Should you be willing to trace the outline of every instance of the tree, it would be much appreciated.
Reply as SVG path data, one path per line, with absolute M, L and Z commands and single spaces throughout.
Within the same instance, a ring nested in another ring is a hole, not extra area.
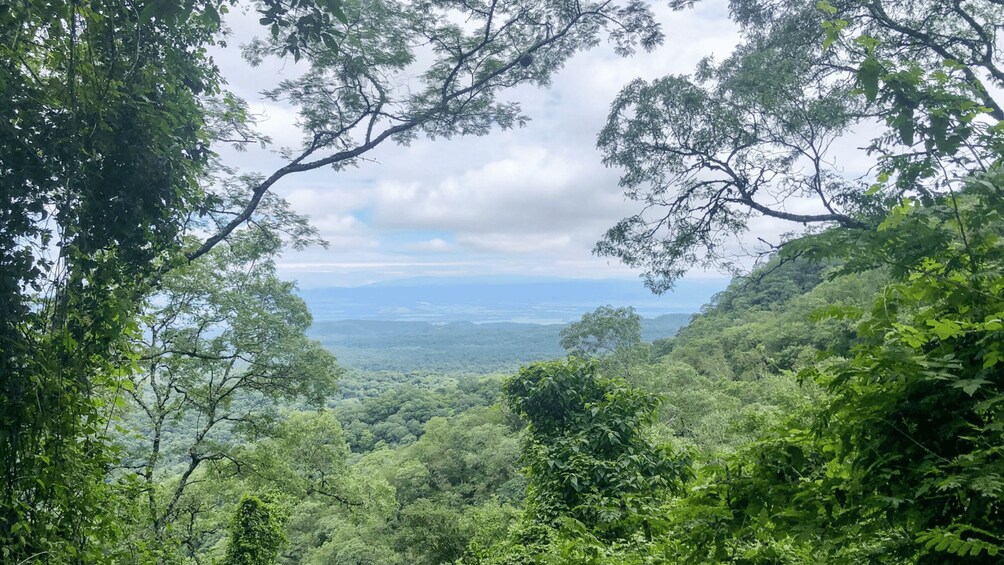
M 782 558 L 797 562 L 996 563 L 1002 550 L 1000 487 L 1004 464 L 1000 451 L 1002 387 L 999 355 L 1002 272 L 999 241 L 1003 231 L 1000 121 L 1003 117 L 979 78 L 984 74 L 997 83 L 996 49 L 980 31 L 1001 17 L 989 4 L 913 4 L 851 3 L 838 7 L 822 3 L 824 12 L 848 18 L 829 21 L 825 41 L 835 45 L 846 28 L 864 33 L 855 40 L 858 59 L 840 72 L 851 72 L 861 96 L 891 129 L 872 145 L 881 157 L 878 181 L 868 189 L 884 208 L 882 215 L 861 228 L 836 227 L 786 243 L 779 255 L 834 265 L 829 277 L 881 270 L 888 278 L 870 308 L 842 306 L 824 309 L 822 314 L 854 322 L 855 334 L 850 351 L 802 370 L 799 378 L 816 380 L 830 395 L 819 408 L 796 416 L 786 427 L 720 467 L 707 469 L 712 477 L 679 506 L 689 521 L 674 531 L 696 533 L 680 545 L 681 555 L 750 561 Z M 944 56 L 943 69 L 933 66 Z
M 332 354 L 304 335 L 312 320 L 304 302 L 294 294 L 295 284 L 278 280 L 274 260 L 284 245 L 276 233 L 261 227 L 232 234 L 228 242 L 185 266 L 174 269 L 164 277 L 159 291 L 147 300 L 138 348 L 140 368 L 131 377 L 129 392 L 137 408 L 138 426 L 146 432 L 142 455 L 133 455 L 142 466 L 150 523 L 157 542 L 163 544 L 168 526 L 176 520 L 184 492 L 204 463 L 239 459 L 237 437 L 258 437 L 271 433 L 277 402 L 304 400 L 319 406 L 331 394 L 340 371 Z M 180 475 L 174 475 L 169 464 L 183 463 Z
M 187 213 L 200 199 L 199 185 L 211 157 L 200 98 L 218 93 L 219 78 L 205 51 L 218 32 L 224 5 L 216 1 L 127 3 L 98 0 L 35 2 L 12 0 L 0 6 L 0 192 L 0 349 L 0 560 L 16 563 L 41 557 L 85 561 L 104 560 L 116 547 L 117 524 L 108 515 L 118 496 L 103 474 L 115 458 L 103 436 L 116 404 L 105 400 L 120 385 L 123 362 L 115 353 L 129 327 L 149 274 L 170 262 L 167 253 L 176 242 Z
M 328 167 L 339 170 L 359 163 L 367 153 L 388 140 L 404 144 L 422 134 L 433 138 L 460 135 L 485 135 L 495 127 L 508 128 L 527 122 L 516 103 L 497 101 L 500 92 L 521 85 L 546 85 L 552 75 L 577 51 L 595 46 L 606 32 L 620 54 L 629 55 L 637 46 L 650 50 L 664 38 L 645 3 L 633 0 L 624 3 L 521 0 L 510 2 L 403 2 L 396 0 L 366 0 L 342 6 L 348 30 L 333 52 L 324 36 L 337 37 L 339 30 L 320 29 L 316 38 L 300 34 L 298 51 L 310 65 L 305 73 L 264 92 L 268 98 L 297 107 L 305 140 L 299 148 L 282 149 L 289 163 L 266 176 L 249 177 L 245 205 L 206 215 L 215 233 L 187 254 L 190 259 L 202 255 L 248 220 L 267 191 L 283 178 L 298 173 Z M 252 42 L 245 51 L 251 64 L 290 51 L 288 37 L 275 35 Z M 418 57 L 415 46 L 428 46 L 431 52 Z M 415 69 L 418 60 L 430 62 Z M 409 82 L 397 79 L 407 73 Z
M 282 562 L 304 563 L 308 551 L 322 544 L 325 529 L 340 521 L 363 526 L 360 522 L 377 517 L 392 497 L 391 488 L 381 481 L 373 481 L 349 465 L 349 450 L 340 426 L 332 412 L 325 410 L 312 411 L 286 411 L 266 436 L 228 447 L 227 458 L 208 461 L 191 476 L 188 487 L 176 506 L 177 517 L 171 524 L 169 541 L 179 540 L 187 558 L 210 563 L 224 555 L 227 545 L 221 534 L 238 508 L 237 503 L 245 493 L 267 493 L 270 503 L 278 506 L 290 518 L 279 525 L 279 531 L 288 533 L 289 545 L 282 553 Z M 169 493 L 183 467 L 163 481 Z
M 670 493 L 678 491 L 690 472 L 687 458 L 673 454 L 667 447 L 653 445 L 644 431 L 651 422 L 659 400 L 655 396 L 627 387 L 623 381 L 598 377 L 592 363 L 574 359 L 567 361 L 540 363 L 526 367 L 504 384 L 503 390 L 507 403 L 527 422 L 522 453 L 528 485 L 524 516 L 527 539 L 517 542 L 537 544 L 528 549 L 524 561 L 533 559 L 534 553 L 546 550 L 547 541 L 562 524 L 577 524 L 591 536 L 608 543 L 639 536 L 650 537 L 658 519 L 658 507 Z
M 398 534 L 398 543 L 401 551 L 411 563 L 427 565 L 442 563 L 453 563 L 463 555 L 471 534 L 465 531 L 461 513 L 449 505 L 426 499 L 419 499 L 403 508 L 400 513 L 400 526 Z
M 579 322 L 573 323 L 560 331 L 560 344 L 569 354 L 587 358 L 627 351 L 641 343 L 641 332 L 640 317 L 632 307 L 615 308 L 608 305 L 602 306 L 591 312 L 584 314 Z
M 287 540 L 281 526 L 287 517 L 285 511 L 274 503 L 268 503 L 257 497 L 245 496 L 241 501 L 229 529 L 230 536 L 224 565 L 270 565 L 274 564 L 282 546 Z
M 116 462 L 102 437 L 122 392 L 131 353 L 123 342 L 142 300 L 170 269 L 206 255 L 244 225 L 253 224 L 270 188 L 287 175 L 320 168 L 350 166 L 386 140 L 405 143 L 417 135 L 485 134 L 495 126 L 510 127 L 526 121 L 516 105 L 495 101 L 501 90 L 523 84 L 543 84 L 576 51 L 596 45 L 607 30 L 619 53 L 655 46 L 663 37 L 645 5 L 633 0 L 625 3 L 506 2 L 502 3 L 370 1 L 344 6 L 339 1 L 266 0 L 261 21 L 272 33 L 247 49 L 252 61 L 272 55 L 308 60 L 311 69 L 298 78 L 281 83 L 268 95 L 299 107 L 306 141 L 299 149 L 282 150 L 289 163 L 267 176 L 233 172 L 215 159 L 212 143 L 232 143 L 240 147 L 268 140 L 255 132 L 246 104 L 224 91 L 206 48 L 217 40 L 228 2 L 73 0 L 44 3 L 16 0 L 0 6 L 0 86 L 12 95 L 0 102 L 0 164 L 4 190 L 0 191 L 0 288 L 6 298 L 0 329 L 5 355 L 1 361 L 0 457 L 4 479 L 0 492 L 0 542 L 4 559 L 21 560 L 37 555 L 79 555 L 86 562 L 104 556 L 92 540 L 103 540 L 115 529 L 95 518 L 110 498 L 104 471 Z M 432 63 L 409 86 L 397 78 L 416 61 L 416 46 L 430 46 Z M 221 186 L 241 189 L 238 198 L 214 189 Z M 205 238 L 182 241 L 184 232 Z
M 790 244 L 810 257 L 845 257 L 845 272 L 885 265 L 891 277 L 866 308 L 844 305 L 827 309 L 827 315 L 855 321 L 856 333 L 853 349 L 800 370 L 800 380 L 817 382 L 827 394 L 808 407 L 792 410 L 789 420 L 754 444 L 725 459 L 723 464 L 703 466 L 699 486 L 675 506 L 669 538 L 676 538 L 676 555 L 753 560 L 787 555 L 792 562 L 960 563 L 996 563 L 1002 552 L 1000 499 L 1004 460 L 999 450 L 1003 395 L 999 352 L 1001 327 L 999 289 L 1004 282 L 999 243 L 1004 228 L 1000 173 L 975 177 L 959 195 L 923 205 L 914 200 L 892 210 L 879 231 L 833 230 Z
M 734 4 L 732 12 L 747 40 L 724 62 L 703 61 L 693 77 L 679 76 L 630 83 L 617 97 L 598 143 L 607 164 L 625 169 L 621 181 L 628 197 L 643 203 L 643 210 L 613 226 L 596 246 L 596 252 L 644 268 L 646 285 L 661 293 L 693 265 L 730 268 L 740 252 L 737 236 L 746 232 L 753 218 L 764 217 L 797 225 L 838 226 L 853 229 L 875 228 L 891 201 L 908 194 L 931 198 L 958 186 L 958 173 L 975 168 L 984 171 L 998 159 L 1002 141 L 998 124 L 1004 117 L 999 97 L 983 84 L 1004 85 L 997 30 L 1001 24 L 999 1 L 987 0 L 965 3 L 887 1 L 879 2 L 789 0 L 781 3 L 746 0 Z M 832 144 L 852 128 L 873 123 L 877 118 L 889 128 L 868 149 L 881 157 L 875 178 L 848 179 L 833 161 Z M 793 237 L 765 243 L 771 253 Z M 681 0 L 673 3 L 679 9 L 694 3 Z
M 833 447 L 832 463 L 844 469 L 832 488 L 848 495 L 839 510 L 859 517 L 895 515 L 891 521 L 909 536 L 897 550 L 918 563 L 961 562 L 996 562 L 1004 547 L 1000 484 L 1004 473 L 1004 459 L 999 448 L 1004 386 L 1002 375 L 1000 290 L 1004 284 L 1004 268 L 998 242 L 1004 229 L 1004 202 L 1000 197 L 1004 179 L 999 171 L 970 178 L 963 193 L 924 205 L 911 200 L 892 210 L 879 231 L 853 236 L 824 233 L 837 241 L 798 242 L 819 253 L 846 252 L 848 242 L 856 245 L 851 270 L 870 263 L 888 265 L 895 276 L 860 322 L 853 358 L 806 373 L 829 386 L 835 398 L 819 420 L 823 448 Z

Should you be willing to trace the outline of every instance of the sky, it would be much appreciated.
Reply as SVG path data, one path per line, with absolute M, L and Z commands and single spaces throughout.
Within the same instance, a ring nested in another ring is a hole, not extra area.
M 274 189 L 311 220 L 331 246 L 286 253 L 278 263 L 281 276 L 298 280 L 301 287 L 353 286 L 413 277 L 521 276 L 602 279 L 630 279 L 640 275 L 612 259 L 592 255 L 594 243 L 619 219 L 637 212 L 638 204 L 626 201 L 618 184 L 619 170 L 606 168 L 595 145 L 610 105 L 620 88 L 632 79 L 690 73 L 702 57 L 726 58 L 738 40 L 738 33 L 728 18 L 726 2 L 708 0 L 689 10 L 675 12 L 656 4 L 655 9 L 667 39 L 653 52 L 622 59 L 606 43 L 575 57 L 555 76 L 549 89 L 523 87 L 510 91 L 505 98 L 519 102 L 531 120 L 527 126 L 476 138 L 418 139 L 406 147 L 387 143 L 369 155 L 372 160 L 339 172 L 328 169 L 286 177 Z M 229 48 L 213 54 L 233 91 L 247 100 L 260 118 L 260 128 L 279 146 L 297 146 L 300 136 L 292 109 L 264 100 L 259 92 L 301 69 L 291 60 L 269 62 L 255 69 L 243 62 L 234 46 L 258 32 L 255 14 L 235 14 L 228 20 L 235 33 Z M 269 173 L 284 163 L 273 151 L 256 149 L 239 154 L 223 148 L 224 160 L 246 172 Z M 695 272 L 688 276 L 692 280 L 725 276 L 715 272 Z

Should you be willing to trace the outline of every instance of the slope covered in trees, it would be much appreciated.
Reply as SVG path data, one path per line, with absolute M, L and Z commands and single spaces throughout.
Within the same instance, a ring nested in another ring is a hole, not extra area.
M 135 348 L 140 310 L 168 273 L 205 257 L 248 231 L 287 236 L 295 246 L 303 242 L 287 207 L 270 190 L 283 179 L 315 169 L 350 167 L 380 145 L 405 144 L 417 136 L 442 137 L 485 134 L 525 122 L 520 106 L 498 96 L 519 85 L 543 85 L 575 53 L 609 39 L 621 55 L 659 45 L 663 36 L 648 7 L 635 3 L 493 2 L 487 5 L 447 2 L 265 0 L 259 3 L 206 0 L 60 0 L 53 2 L 17 0 L 0 4 L 0 232 L 0 287 L 4 296 L 0 327 L 4 353 L 0 360 L 0 552 L 6 561 L 100 562 L 111 558 L 142 559 L 143 549 L 130 544 L 119 513 L 130 514 L 135 476 L 119 468 L 120 456 L 107 437 L 140 369 Z M 292 104 L 303 138 L 291 147 L 275 147 L 257 128 L 248 104 L 227 90 L 209 50 L 227 45 L 226 14 L 233 8 L 259 11 L 262 36 L 242 50 L 250 66 L 272 56 L 304 63 L 304 73 L 266 87 L 268 97 Z M 284 162 L 272 171 L 238 171 L 220 158 L 219 148 L 229 145 L 239 150 L 260 145 L 279 154 Z M 406 68 L 415 80 L 398 80 Z
M 387 371 L 405 373 L 416 371 L 477 374 L 515 370 L 520 366 L 534 361 L 554 359 L 566 354 L 561 344 L 561 333 L 568 324 L 490 323 L 453 322 L 442 324 L 400 321 L 343 320 L 315 322 L 307 333 L 330 350 L 337 353 L 342 367 L 370 372 Z M 666 314 L 653 318 L 641 318 L 641 337 L 649 341 L 671 336 L 690 319 L 690 314 Z M 356 388 L 342 379 L 343 388 Z
M 290 283 L 277 280 L 275 258 L 285 248 L 316 242 L 316 232 L 269 189 L 288 174 L 353 164 L 385 140 L 477 134 L 524 119 L 499 93 L 521 84 L 543 85 L 571 55 L 608 37 L 621 54 L 660 43 L 662 32 L 642 3 L 490 2 L 264 2 L 259 7 L 269 35 L 245 49 L 253 64 L 268 55 L 308 60 L 311 69 L 268 93 L 297 106 L 306 138 L 271 175 L 240 175 L 218 162 L 212 143 L 263 143 L 243 102 L 227 94 L 206 49 L 221 37 L 221 17 L 230 3 L 77 1 L 7 3 L 0 8 L 0 100 L 2 289 L 0 379 L 0 558 L 11 563 L 487 563 L 996 563 L 1004 553 L 1004 254 L 1004 140 L 999 2 L 736 0 L 730 7 L 744 40 L 730 58 L 702 63 L 695 74 L 629 84 L 615 101 L 599 143 L 608 164 L 622 168 L 625 193 L 645 207 L 610 230 L 596 250 L 645 269 L 648 286 L 662 292 L 693 265 L 731 266 L 732 241 L 762 217 L 814 227 L 767 242 L 770 262 L 734 283 L 675 337 L 647 344 L 631 309 L 601 308 L 560 332 L 567 359 L 531 364 L 512 373 L 376 389 L 365 398 L 345 399 L 332 394 L 340 372 L 332 356 L 305 335 L 311 316 Z M 840 135 L 866 123 L 881 129 L 869 147 L 875 172 L 847 179 L 828 153 Z M 419 60 L 427 65 L 412 88 L 385 79 Z
M 828 331 L 844 337 L 844 344 L 835 346 L 833 354 L 848 353 L 850 325 L 807 320 L 807 313 L 837 304 L 864 307 L 886 277 L 874 272 L 825 282 L 821 268 L 801 263 L 786 263 L 754 281 L 738 280 L 677 337 L 651 346 L 636 341 L 630 349 L 605 355 L 585 365 L 567 367 L 580 377 L 556 381 L 555 392 L 574 393 L 585 379 L 621 378 L 620 387 L 639 403 L 637 426 L 645 426 L 649 411 L 655 411 L 651 427 L 641 435 L 654 444 L 671 444 L 676 455 L 662 464 L 684 465 L 675 473 L 652 472 L 653 477 L 674 478 L 663 490 L 651 484 L 641 489 L 648 502 L 631 510 L 642 514 L 610 519 L 646 525 L 654 539 L 670 517 L 668 504 L 695 504 L 684 493 L 725 461 L 766 438 L 791 415 L 803 413 L 828 397 L 824 388 L 797 382 L 792 372 L 815 362 L 817 336 Z M 596 523 L 581 525 L 563 519 L 561 528 L 550 534 L 524 515 L 526 480 L 519 470 L 539 448 L 520 447 L 521 420 L 500 394 L 503 377 L 464 381 L 435 393 L 408 386 L 360 404 L 335 404 L 334 413 L 341 423 L 351 450 L 361 455 L 355 465 L 385 477 L 396 496 L 396 519 L 386 523 L 382 534 L 369 532 L 367 551 L 381 551 L 382 562 L 444 563 L 455 560 L 527 562 L 547 556 L 567 562 L 583 562 L 589 552 L 611 552 L 624 557 L 654 550 L 615 536 L 578 538 L 576 533 L 591 532 Z M 556 479 L 582 481 L 583 496 L 619 497 L 602 482 L 594 484 L 563 467 Z M 697 355 L 707 343 L 727 344 L 714 358 Z M 507 541 L 513 536 L 518 547 L 537 547 L 541 554 L 512 553 Z M 564 374 L 565 363 L 540 368 L 552 380 Z M 326 538 L 328 555 L 338 555 L 346 540 Z M 585 428 L 581 442 L 596 436 L 596 428 Z M 605 505 L 591 503 L 575 512 L 591 512 Z M 549 457 L 558 463 L 569 453 L 559 451 Z M 611 431 L 622 424 L 595 422 Z M 336 515 L 353 509 L 327 508 Z M 586 421 L 593 419 L 592 408 L 586 408 Z M 439 550 L 425 546 L 436 538 Z M 519 398 L 509 391 L 510 402 Z
M 327 409 L 299 411 L 294 403 L 278 407 L 276 426 L 263 436 L 234 433 L 215 436 L 212 444 L 224 457 L 209 461 L 186 479 L 189 485 L 178 501 L 168 537 L 177 555 L 224 559 L 230 547 L 228 524 L 254 503 L 241 501 L 241 493 L 253 493 L 273 508 L 268 515 L 280 517 L 284 540 L 276 558 L 279 563 L 379 563 L 528 562 L 550 559 L 573 563 L 597 559 L 625 559 L 667 550 L 660 545 L 672 516 L 681 521 L 710 518 L 701 512 L 671 510 L 703 501 L 690 493 L 716 469 L 766 439 L 793 414 L 803 414 L 828 397 L 823 387 L 797 383 L 792 372 L 814 363 L 819 335 L 839 335 L 832 353 L 848 354 L 850 324 L 808 320 L 807 313 L 838 304 L 862 308 L 886 278 L 875 272 L 824 281 L 827 270 L 802 262 L 772 264 L 751 279 L 737 280 L 676 337 L 652 344 L 635 339 L 589 360 L 558 361 L 526 368 L 518 374 L 454 379 L 442 377 L 435 383 L 398 385 L 373 398 L 330 400 Z M 187 471 L 188 443 L 173 458 L 163 455 L 157 480 L 172 494 Z M 575 336 L 624 321 L 603 308 L 577 325 Z M 179 442 L 186 424 L 180 421 L 165 437 L 165 445 Z M 724 345 L 714 356 L 698 355 L 711 342 Z M 235 404 L 236 411 L 264 409 L 260 404 Z M 534 400 L 530 392 L 566 396 Z M 532 411 L 546 408 L 554 422 Z M 151 447 L 134 444 L 130 452 Z M 638 532 L 650 538 L 642 544 Z

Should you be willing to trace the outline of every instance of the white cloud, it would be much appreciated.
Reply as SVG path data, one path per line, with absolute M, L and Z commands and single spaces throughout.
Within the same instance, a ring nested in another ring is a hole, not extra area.
M 476 265 L 479 263 L 454 261 L 440 262 L 402 261 L 371 261 L 369 262 L 283 262 L 278 265 L 282 268 L 293 271 L 297 270 L 323 272 L 336 272 L 340 270 L 356 270 L 415 267 L 451 267 Z
M 367 237 L 360 235 L 347 235 L 343 236 L 324 234 L 322 231 L 321 238 L 328 243 L 327 249 L 318 251 L 317 253 L 327 254 L 334 253 L 342 253 L 346 251 L 375 250 L 381 248 L 382 244 L 378 239 L 371 237 Z
M 408 248 L 415 251 L 438 252 L 444 252 L 449 251 L 454 247 L 446 241 L 440 238 L 433 238 L 433 239 L 417 242 L 409 245 Z
M 574 243 L 590 247 L 608 226 L 630 211 L 631 205 L 625 204 L 616 186 L 617 174 L 604 169 L 596 159 L 583 158 L 578 160 L 560 149 L 554 150 L 539 146 L 510 148 L 508 155 L 460 173 L 448 175 L 437 182 L 408 182 L 386 181 L 378 184 L 375 213 L 376 228 L 452 230 L 456 233 L 458 243 L 478 250 L 505 253 L 523 253 L 567 248 Z
M 669 73 L 689 73 L 704 55 L 727 56 L 738 37 L 722 6 L 702 2 L 694 9 L 675 12 L 663 6 L 654 7 L 667 35 L 666 44 L 654 53 L 641 53 L 626 59 L 615 56 L 607 44 L 578 55 L 554 76 L 550 89 L 523 87 L 506 93 L 503 98 L 521 103 L 532 122 L 525 128 L 493 133 L 483 138 L 417 139 L 408 146 L 385 145 L 366 155 L 371 160 L 339 172 L 326 169 L 286 177 L 274 187 L 299 212 L 308 215 L 331 245 L 329 250 L 314 249 L 288 256 L 281 269 L 304 280 L 313 272 L 326 284 L 353 284 L 399 276 L 457 276 L 465 274 L 518 274 L 596 278 L 633 276 L 637 274 L 612 260 L 591 256 L 592 246 L 615 221 L 638 210 L 636 203 L 625 202 L 617 183 L 620 172 L 604 168 L 594 144 L 614 96 L 624 84 L 635 77 L 654 78 Z M 253 70 L 237 58 L 235 46 L 260 29 L 253 11 L 232 24 L 239 32 L 229 49 L 216 55 L 235 92 L 247 98 L 254 111 L 265 113 L 261 128 L 274 137 L 277 146 L 295 144 L 300 138 L 293 109 L 262 99 L 257 92 L 303 71 L 306 65 L 272 60 Z M 244 170 L 268 174 L 284 164 L 275 152 L 252 149 L 246 153 L 226 153 L 228 161 Z M 416 259 L 431 253 L 444 261 L 425 262 Z
M 522 254 L 538 252 L 553 252 L 565 250 L 570 246 L 572 239 L 569 235 L 554 235 L 550 236 L 515 234 L 506 234 L 491 233 L 487 234 L 471 234 L 459 236 L 457 241 L 479 251 L 483 251 L 507 254 Z
M 286 200 L 296 209 L 313 214 L 320 212 L 345 213 L 364 208 L 370 205 L 372 201 L 372 196 L 365 186 L 346 186 L 345 183 L 336 182 L 330 172 L 325 171 L 321 175 L 315 171 L 313 175 L 306 175 L 296 178 L 298 187 L 283 193 Z

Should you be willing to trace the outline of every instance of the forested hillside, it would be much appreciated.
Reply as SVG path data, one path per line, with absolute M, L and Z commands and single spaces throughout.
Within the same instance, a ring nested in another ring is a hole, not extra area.
M 672 41 L 664 8 L 637 1 L 480 0 L 11 0 L 0 4 L 0 556 L 4 564 L 393 565 L 999 563 L 1004 559 L 1004 11 L 1001 0 L 731 0 L 727 9 L 739 43 L 724 57 L 702 59 L 692 73 L 629 81 L 614 98 L 596 142 L 604 164 L 616 170 L 625 199 L 598 203 L 628 214 L 599 237 L 594 253 L 638 270 L 647 289 L 663 294 L 696 269 L 735 273 L 729 286 L 694 316 L 644 320 L 630 305 L 602 305 L 567 325 L 318 323 L 280 266 L 290 253 L 329 246 L 306 212 L 281 196 L 293 180 L 332 179 L 411 147 L 521 127 L 530 119 L 514 98 L 548 85 L 581 51 L 609 49 L 609 57 L 628 57 Z M 229 90 L 215 58 L 230 42 L 228 13 L 253 14 L 259 34 L 239 49 L 244 65 L 301 65 L 263 89 L 262 98 L 280 108 L 297 141 L 274 143 L 247 102 Z M 487 232 L 412 242 L 399 249 L 445 252 L 462 244 L 493 259 L 537 249 L 541 234 Z M 591 225 L 580 195 L 547 202 L 536 193 L 510 206 L 551 224 L 560 208 L 575 208 L 567 232 Z M 259 147 L 264 171 L 242 172 L 229 160 Z M 345 231 L 376 229 L 354 216 L 321 220 Z M 451 178 L 426 199 L 481 186 Z M 373 261 L 348 267 L 407 269 L 414 261 Z M 490 200 L 488 215 L 464 219 L 480 228 L 503 206 Z M 419 231 L 438 236 L 438 214 L 429 213 Z M 548 268 L 591 269 L 552 256 Z M 671 0 L 673 11 L 691 10 L 697 1 Z M 562 171 L 545 166 L 547 182 L 559 182 Z M 413 198 L 415 185 L 387 189 Z M 542 243 L 564 250 L 569 237 Z M 443 161 L 428 151 L 417 162 Z
M 620 532 L 631 513 L 672 503 L 686 506 L 705 502 L 698 496 L 692 499 L 674 483 L 697 485 L 693 473 L 706 473 L 767 438 L 793 415 L 806 413 L 828 398 L 826 391 L 811 382 L 799 383 L 793 372 L 812 364 L 827 347 L 831 354 L 848 354 L 853 333 L 850 322 L 810 321 L 810 314 L 830 306 L 864 307 L 888 277 L 877 272 L 826 280 L 833 267 L 775 261 L 749 278 L 738 279 L 677 336 L 648 343 L 637 338 L 614 342 L 611 351 L 595 352 L 593 360 L 553 361 L 520 372 L 493 376 L 403 375 L 401 383 L 357 374 L 362 381 L 386 384 L 379 390 L 331 397 L 324 411 L 280 407 L 282 423 L 265 438 L 236 434 L 218 438 L 250 475 L 226 459 L 200 470 L 179 501 L 179 512 L 191 518 L 177 542 L 203 560 L 223 559 L 227 546 L 226 527 L 240 492 L 267 492 L 266 506 L 273 505 L 288 539 L 276 557 L 280 563 L 381 563 L 526 562 L 536 559 L 510 537 L 529 527 L 527 511 L 540 500 L 528 498 L 526 418 L 510 390 L 523 380 L 539 378 L 537 372 L 577 395 L 585 382 L 602 388 L 611 421 L 603 427 L 633 425 L 641 454 L 650 449 L 662 479 L 638 491 L 639 485 L 622 487 L 646 497 L 643 506 L 616 509 L 609 501 L 625 493 L 606 492 L 609 478 L 595 475 L 598 462 L 562 452 L 554 454 L 564 470 L 552 478 L 562 485 L 577 479 L 582 496 L 599 497 L 573 514 Z M 199 426 L 193 422 L 164 434 L 163 482 L 172 485 L 185 470 L 185 453 Z M 579 339 L 569 347 L 590 343 L 612 325 L 638 333 L 639 321 L 614 308 L 572 326 L 565 336 Z M 546 552 L 573 551 L 573 556 L 551 557 L 579 563 L 578 552 L 599 550 L 574 537 L 535 547 Z M 548 404 L 541 408 L 558 417 L 572 417 L 575 408 Z M 688 521 L 703 518 L 689 510 L 679 516 L 679 527 L 689 528 Z M 643 413 L 633 421 L 631 410 L 656 410 L 651 423 Z M 653 550 L 646 544 L 617 549 L 622 553 Z M 169 467 L 168 446 L 178 446 L 175 463 Z M 151 448 L 142 442 L 129 449 L 132 454 Z M 590 508 L 607 508 L 608 515 L 594 516 Z M 675 498 L 659 494 L 670 486 Z M 582 449 L 593 443 L 587 432 Z M 205 512 L 224 501 L 218 512 Z
M 314 322 L 307 334 L 338 355 L 340 364 L 345 368 L 372 371 L 410 372 L 414 371 L 453 372 L 476 374 L 515 370 L 520 366 L 534 361 L 554 359 L 565 354 L 560 344 L 560 333 L 569 324 L 487 323 L 455 322 L 440 324 L 421 322 L 345 320 Z M 691 314 L 667 314 L 654 318 L 642 318 L 641 323 L 642 338 L 651 341 L 671 336 L 690 319 Z

